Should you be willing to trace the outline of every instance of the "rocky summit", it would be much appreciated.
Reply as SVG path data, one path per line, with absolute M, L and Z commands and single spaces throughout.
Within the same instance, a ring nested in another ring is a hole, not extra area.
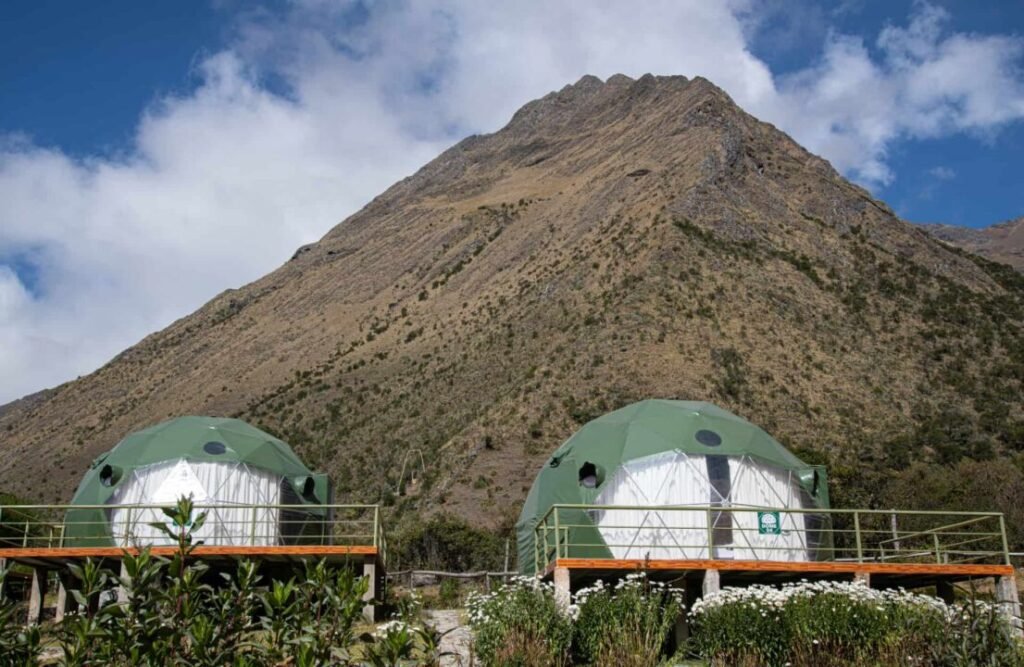
M 982 228 L 971 228 L 940 224 L 922 225 L 926 230 L 936 238 L 992 260 L 1010 265 L 1020 271 L 1024 271 L 1024 216 Z
M 248 286 L 224 292 L 197 311 L 125 351 L 93 373 L 0 411 L 0 489 L 37 501 L 66 501 L 92 459 L 134 429 L 180 414 L 234 415 L 285 438 L 310 465 L 333 475 L 337 501 L 382 501 L 404 516 L 445 511 L 490 526 L 512 517 L 546 456 L 581 424 L 606 411 L 648 396 L 714 401 L 762 426 L 807 460 L 830 464 L 836 504 L 878 505 L 917 485 L 910 472 L 960 465 L 988 466 L 1003 475 L 1024 441 L 1024 282 L 1013 271 L 935 240 L 776 129 L 742 111 L 721 89 L 701 78 L 616 75 L 605 81 L 591 76 L 525 105 L 496 133 L 466 138 L 390 189 L 275 271 Z M 962 491 L 960 509 L 984 502 Z

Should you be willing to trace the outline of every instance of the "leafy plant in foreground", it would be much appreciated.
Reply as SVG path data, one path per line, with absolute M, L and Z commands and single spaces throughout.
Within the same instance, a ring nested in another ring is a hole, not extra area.
M 25 627 L 21 625 L 16 617 L 17 607 L 10 601 L 0 596 L 0 666 L 18 666 L 35 664 L 40 653 L 41 641 L 40 631 L 37 626 Z M 12 566 L 0 569 L 0 591 L 3 589 Z
M 573 630 L 573 655 L 575 664 L 602 665 L 616 665 L 620 667 L 644 667 L 658 663 L 671 631 L 684 610 L 684 591 L 648 579 L 643 573 L 634 573 L 621 580 L 613 588 L 600 581 L 577 592 L 574 597 L 574 604 L 570 609 L 575 618 Z

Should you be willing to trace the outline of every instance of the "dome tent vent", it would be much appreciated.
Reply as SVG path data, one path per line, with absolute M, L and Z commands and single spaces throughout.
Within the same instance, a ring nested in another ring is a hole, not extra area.
M 107 464 L 102 467 L 99 475 L 101 483 L 107 487 L 115 486 L 119 482 L 123 475 L 123 471 L 120 467 Z

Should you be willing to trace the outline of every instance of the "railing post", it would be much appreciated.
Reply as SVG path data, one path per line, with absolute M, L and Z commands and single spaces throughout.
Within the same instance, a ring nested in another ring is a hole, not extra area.
M 378 540 L 379 513 L 379 505 L 374 505 L 373 532 L 373 545 L 376 549 L 379 547 Z
M 256 533 L 257 515 L 258 511 L 256 505 L 251 507 L 252 514 L 251 525 L 250 538 L 252 546 L 256 546 Z M 281 510 L 278 510 L 279 515 Z
M 544 552 L 547 553 L 548 539 L 548 533 L 544 533 L 544 544 L 540 544 L 542 530 L 544 531 L 544 523 L 542 522 L 538 527 L 540 531 L 534 531 L 534 574 L 536 575 L 541 572 L 541 549 L 544 549 Z
M 1009 553 L 1008 541 L 1006 532 L 1005 519 L 1004 515 L 1001 512 L 998 516 L 1004 557 L 1004 561 L 1006 565 L 1012 565 Z
M 853 514 L 854 520 L 856 550 L 857 562 L 863 562 L 863 549 L 859 515 L 859 513 L 855 510 Z
M 134 530 L 132 522 L 132 506 L 127 506 L 126 521 L 126 532 L 123 546 L 130 546 L 133 536 Z
M 710 560 L 714 558 L 713 551 L 713 533 L 712 514 L 710 506 L 705 509 L 706 514 L 707 544 L 707 559 Z
M 561 548 L 560 550 L 561 540 L 559 514 L 557 505 L 554 509 L 554 519 L 555 541 L 555 556 L 556 564 L 561 555 Z
M 897 515 L 894 508 L 891 514 L 891 528 L 893 540 L 894 548 L 898 552 L 901 548 L 901 544 L 900 544 L 898 528 Z
M 936 562 L 941 564 L 940 543 L 939 536 L 938 532 L 934 532 L 933 535 L 934 541 L 934 545 L 936 556 Z

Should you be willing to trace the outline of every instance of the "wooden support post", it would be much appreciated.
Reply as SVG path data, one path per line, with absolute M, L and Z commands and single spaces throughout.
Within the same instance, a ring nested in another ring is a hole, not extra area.
M 563 613 L 567 613 L 571 602 L 571 585 L 570 570 L 565 567 L 555 567 L 553 574 L 555 593 L 555 601 L 557 606 Z
M 32 573 L 31 584 L 27 615 L 27 625 L 33 625 L 38 624 L 41 618 L 43 605 L 47 586 L 47 572 L 39 568 L 31 568 Z
M 952 604 L 955 599 L 954 585 L 948 579 L 940 579 L 936 581 L 936 595 L 947 604 Z
M 676 619 L 673 627 L 672 636 L 672 647 L 674 651 L 677 651 L 686 645 L 689 635 L 689 627 L 687 621 L 687 616 L 684 610 Z
M 863 585 L 866 587 L 871 588 L 871 580 L 870 573 L 865 571 L 857 571 L 854 574 L 853 582 L 859 584 Z
M 720 592 L 720 572 L 716 569 L 705 570 L 702 589 L 704 597 Z
M 1005 575 L 996 578 L 996 599 L 1001 612 L 1007 616 L 1016 636 L 1024 638 L 1024 633 L 1021 618 L 1021 607 L 1018 590 L 1014 575 Z
M 376 621 L 376 613 L 377 605 L 373 601 L 379 601 L 379 592 L 377 568 L 376 562 L 374 557 L 368 557 L 364 560 L 363 569 L 363 576 L 368 584 L 367 590 L 363 598 L 366 603 L 363 608 L 363 615 L 366 620 L 371 623 Z
M 677 619 L 673 631 L 673 650 L 678 650 L 684 647 L 689 638 L 688 612 L 700 597 L 701 589 L 700 583 L 695 578 L 687 577 L 683 580 L 684 594 L 684 607 L 683 611 Z
M 71 577 L 67 572 L 61 572 L 59 576 L 55 614 L 55 622 L 62 622 L 68 612 L 77 610 L 77 603 L 74 598 L 70 593 L 69 588 L 72 582 Z

